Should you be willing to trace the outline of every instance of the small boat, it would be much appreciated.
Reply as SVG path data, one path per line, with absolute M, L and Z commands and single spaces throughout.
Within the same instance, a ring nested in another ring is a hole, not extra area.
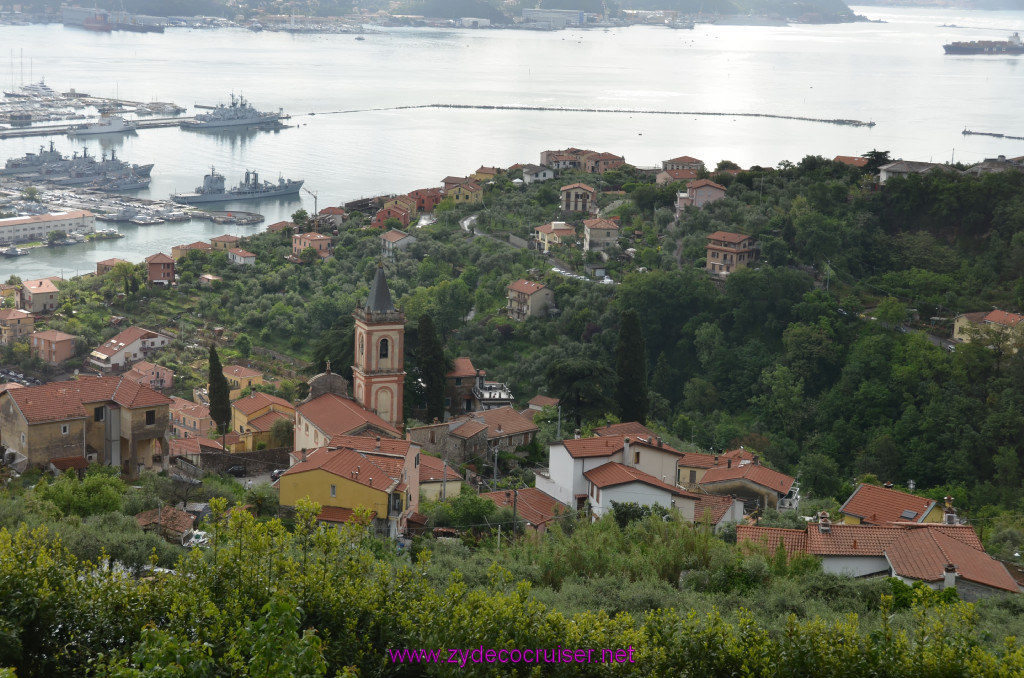
M 27 249 L 23 249 L 12 245 L 6 249 L 0 250 L 0 254 L 10 257 L 27 255 L 29 253 Z

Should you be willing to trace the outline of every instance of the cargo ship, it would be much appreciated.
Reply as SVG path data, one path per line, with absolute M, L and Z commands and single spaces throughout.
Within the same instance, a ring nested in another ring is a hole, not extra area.
M 946 54 L 967 55 L 1013 55 L 1024 54 L 1024 43 L 1017 31 L 1004 41 L 979 40 L 968 42 L 954 42 L 943 46 Z
M 294 194 L 298 193 L 303 184 L 303 180 L 286 180 L 280 177 L 276 184 L 266 181 L 260 182 L 258 172 L 246 171 L 244 180 L 235 187 L 225 191 L 225 178 L 211 167 L 211 173 L 204 176 L 203 185 L 196 188 L 194 193 L 172 194 L 169 200 L 181 204 L 193 204 L 209 202 L 222 202 L 236 200 L 250 200 Z

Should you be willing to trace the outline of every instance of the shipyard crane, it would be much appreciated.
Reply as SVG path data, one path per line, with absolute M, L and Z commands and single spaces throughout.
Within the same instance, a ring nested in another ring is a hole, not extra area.
M 310 195 L 314 198 L 314 210 L 312 218 L 313 228 L 314 232 L 319 232 L 319 223 L 318 200 L 318 193 L 314 192 L 303 186 L 301 189 Z

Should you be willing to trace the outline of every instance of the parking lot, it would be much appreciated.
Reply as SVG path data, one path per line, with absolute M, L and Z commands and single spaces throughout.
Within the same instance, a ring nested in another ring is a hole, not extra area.
M 8 369 L 0 368 L 0 382 L 15 383 L 25 386 L 39 385 L 43 383 L 41 380 L 27 375 L 12 368 Z

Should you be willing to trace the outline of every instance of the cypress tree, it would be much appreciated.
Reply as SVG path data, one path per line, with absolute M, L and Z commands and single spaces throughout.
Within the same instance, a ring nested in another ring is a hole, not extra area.
M 632 310 L 622 312 L 618 342 L 615 350 L 616 366 L 616 400 L 622 422 L 632 421 L 646 422 L 648 407 L 647 364 L 645 342 L 637 313 Z
M 227 381 L 223 373 L 223 369 L 217 353 L 215 347 L 211 345 L 209 355 L 209 372 L 208 376 L 209 390 L 208 394 L 210 415 L 218 427 L 218 432 L 223 435 L 227 432 L 231 417 L 231 407 L 229 397 L 229 390 Z
M 425 314 L 419 319 L 418 334 L 418 356 L 420 372 L 425 388 L 427 421 L 429 422 L 436 418 L 443 421 L 444 411 L 445 375 L 447 371 L 447 366 L 442 347 L 432 320 L 429 314 Z

